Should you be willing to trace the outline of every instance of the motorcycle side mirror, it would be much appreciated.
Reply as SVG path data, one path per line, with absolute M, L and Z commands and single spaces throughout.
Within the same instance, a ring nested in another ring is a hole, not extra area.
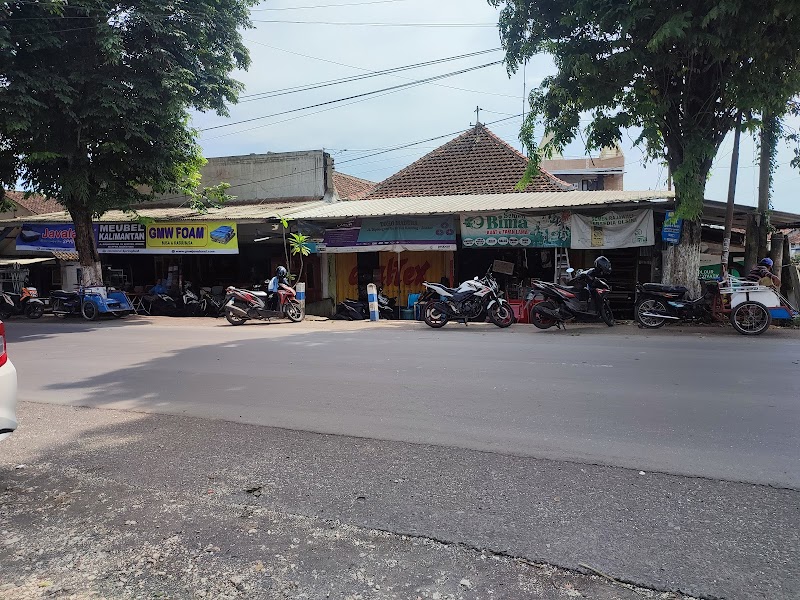
M 479 279 L 478 276 L 475 276 L 474 279 L 475 280 L 477 281 Z

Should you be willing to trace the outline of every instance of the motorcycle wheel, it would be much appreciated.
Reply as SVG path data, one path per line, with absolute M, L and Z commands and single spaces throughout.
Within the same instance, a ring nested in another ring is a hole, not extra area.
M 433 328 L 441 328 L 448 322 L 449 317 L 445 308 L 440 302 L 431 302 L 426 306 L 424 318 L 426 324 Z
M 3 310 L 0 310 L 0 319 L 4 320 L 8 320 L 12 315 L 13 313 L 9 310 L 5 309 L 1 309 Z
M 246 322 L 247 319 L 234 314 L 230 310 L 226 310 L 226 318 L 230 324 L 235 326 L 242 325 Z
M 642 312 L 653 312 L 666 313 L 666 308 L 662 302 L 652 299 L 648 299 L 640 302 L 636 305 L 635 312 L 635 319 L 641 327 L 651 329 L 656 329 L 665 325 L 667 319 L 658 317 L 642 316 Z
M 769 329 L 772 321 L 771 313 L 767 307 L 759 302 L 748 301 L 740 304 L 731 312 L 730 321 L 738 333 L 745 335 L 760 335 Z
M 99 311 L 96 305 L 92 302 L 87 300 L 88 301 L 84 301 L 81 307 L 81 312 L 83 316 L 86 320 L 92 321 L 97 320 L 99 315 Z
M 546 301 L 534 306 L 530 314 L 530 322 L 536 327 L 543 330 L 548 329 L 557 324 L 557 321 L 539 313 L 536 308 L 540 306 L 554 311 L 558 309 L 552 301 Z
M 26 305 L 25 312 L 26 317 L 30 319 L 39 319 L 44 313 L 44 306 L 38 303 L 35 303 Z
M 498 303 L 497 305 L 493 306 L 488 315 L 492 323 L 501 328 L 507 328 L 514 322 L 514 315 L 510 305 L 503 303 Z
M 285 310 L 286 315 L 291 321 L 296 323 L 301 322 L 304 318 L 305 314 L 303 308 L 298 301 L 290 301 L 287 306 Z
M 600 315 L 604 323 L 609 327 L 613 327 L 615 324 L 615 319 L 610 305 L 606 300 L 601 304 Z

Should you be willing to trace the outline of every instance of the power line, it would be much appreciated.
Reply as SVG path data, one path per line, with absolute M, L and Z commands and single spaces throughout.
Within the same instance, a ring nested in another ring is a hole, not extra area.
M 244 41 L 297 56 L 335 65 L 354 69 L 362 71 L 369 72 L 369 69 L 314 56 L 301 53 L 285 49 L 254 40 L 245 38 Z M 438 83 L 431 84 L 443 88 L 494 96 L 518 99 L 518 96 L 493 92 L 489 92 L 454 86 Z M 391 76 L 400 79 L 405 79 L 410 81 L 411 79 L 396 75 Z
M 373 71 L 358 75 L 301 86 L 297 86 L 264 92 L 249 94 L 241 96 L 240 103 L 248 102 L 261 99 L 269 98 L 322 88 L 379 76 L 390 74 L 407 70 L 419 68 L 481 55 L 494 52 L 501 50 L 501 47 L 492 49 L 439 59 L 391 68 L 377 71 Z
M 330 4 L 311 6 L 301 6 L 293 7 L 273 8 L 251 9 L 251 12 L 274 11 L 283 11 L 308 9 L 331 8 L 372 5 L 381 4 L 385 4 L 409 1 L 407 0 L 371 0 L 373 1 L 350 3 L 334 4 Z
M 248 123 L 273 117 L 311 109 L 355 99 L 415 86 L 445 78 L 454 76 L 500 64 L 504 61 L 495 61 L 493 62 L 432 77 L 368 92 L 347 97 L 315 104 L 304 107 L 289 110 L 262 116 L 200 129 L 200 131 L 207 131 L 214 130 L 235 125 Z
M 396 146 L 392 148 L 339 162 L 339 164 L 347 164 L 376 156 L 422 144 L 429 142 L 462 134 L 469 129 L 449 133 L 409 143 Z M 300 174 L 306 173 L 317 172 L 317 168 L 306 169 L 306 170 L 283 174 L 259 180 L 255 180 L 243 183 L 231 185 L 229 189 L 264 183 L 288 177 L 293 177 Z M 492 125 L 509 120 L 513 118 L 519 118 L 521 114 L 520 114 L 483 124 L 486 126 Z M 175 196 L 161 200 L 162 201 L 179 200 L 185 196 Z
M 279 24 L 305 24 L 318 25 L 341 26 L 385 27 L 414 28 L 412 27 L 427 28 L 497 28 L 497 23 L 394 23 L 372 22 L 341 22 L 319 21 L 272 20 L 263 20 L 251 19 L 251 21 L 256 23 Z

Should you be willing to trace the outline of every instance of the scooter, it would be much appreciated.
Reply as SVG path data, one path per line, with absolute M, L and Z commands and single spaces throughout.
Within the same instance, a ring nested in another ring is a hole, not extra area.
M 261 320 L 268 320 L 285 317 L 294 322 L 301 322 L 305 316 L 304 308 L 296 298 L 296 293 L 293 287 L 281 283 L 277 292 L 273 295 L 261 290 L 247 290 L 231 286 L 226 289 L 225 314 L 226 318 L 231 325 L 241 325 L 250 319 Z
M 44 314 L 45 306 L 43 301 L 38 298 L 38 292 L 36 288 L 32 287 L 23 287 L 20 295 L 12 292 L 0 292 L 0 318 L 7 319 L 11 316 L 23 314 L 30 319 L 38 319 Z
M 578 271 L 566 285 L 562 285 L 533 279 L 531 290 L 526 299 L 526 306 L 530 311 L 530 320 L 538 329 L 547 329 L 554 326 L 563 329 L 567 321 L 588 322 L 604 321 L 609 328 L 614 325 L 615 321 L 608 297 L 611 287 L 606 281 L 596 276 L 597 271 L 593 268 L 585 271 Z M 576 272 L 571 268 L 566 271 L 569 276 Z

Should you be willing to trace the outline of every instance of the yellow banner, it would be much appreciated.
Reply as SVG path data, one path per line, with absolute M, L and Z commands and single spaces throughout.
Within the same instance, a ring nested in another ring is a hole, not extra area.
M 155 222 L 147 225 L 146 236 L 146 249 L 147 253 L 174 254 L 239 254 L 236 222 L 220 222 L 210 221 L 208 222 L 185 222 L 175 223 Z

